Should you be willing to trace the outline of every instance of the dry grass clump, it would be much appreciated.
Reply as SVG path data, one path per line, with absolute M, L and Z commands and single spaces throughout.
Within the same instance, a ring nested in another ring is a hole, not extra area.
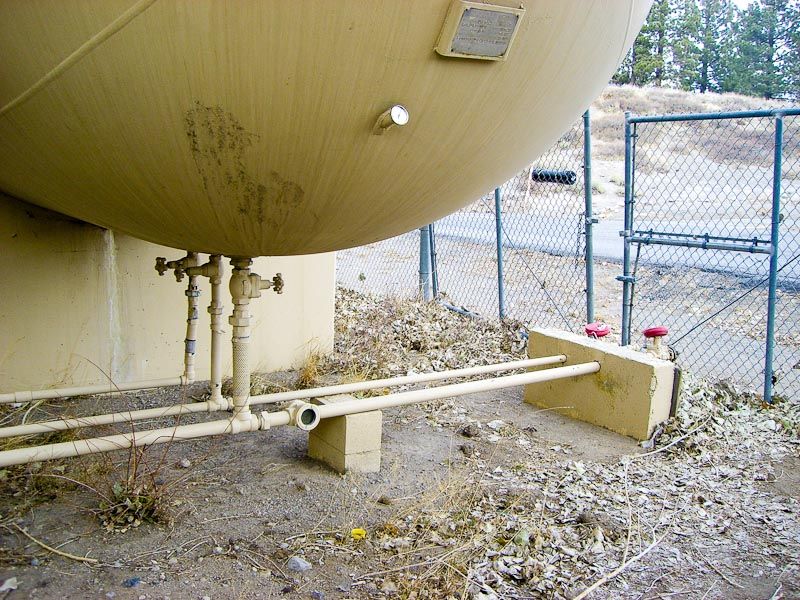
M 21 515 L 34 506 L 54 500 L 66 491 L 74 489 L 74 485 L 66 477 L 68 466 L 71 472 L 78 473 L 83 471 L 80 466 L 75 467 L 66 460 L 58 460 L 5 467 L 0 469 L 0 497 L 12 500 L 8 506 L 0 506 L 4 515 Z M 36 435 L 19 436 L 0 439 L 0 450 L 10 450 L 45 444 L 50 444 L 73 441 L 79 438 L 77 430 L 65 430 Z M 25 407 L 7 411 L 6 416 L 10 416 L 12 412 L 17 413 L 24 412 Z
M 322 372 L 323 360 L 322 354 L 317 350 L 312 350 L 307 355 L 303 363 L 298 370 L 297 376 L 295 382 L 295 389 L 308 389 L 319 385 Z
M 494 320 L 469 318 L 449 310 L 438 303 L 375 297 L 339 287 L 336 294 L 335 349 L 333 356 L 327 359 L 324 366 L 326 371 L 342 374 L 356 374 L 360 378 L 377 378 L 401 375 L 411 372 L 440 371 L 518 359 L 524 355 L 524 341 L 520 335 L 520 324 L 511 321 L 500 323 Z
M 171 521 L 169 508 L 172 501 L 171 490 L 181 477 L 169 481 L 165 466 L 165 462 L 171 443 L 154 455 L 148 454 L 149 447 L 130 448 L 125 462 L 121 465 L 112 465 L 107 476 L 92 485 L 84 484 L 84 487 L 94 491 L 100 499 L 98 506 L 92 511 L 106 531 L 123 533 L 146 523 L 162 523 Z

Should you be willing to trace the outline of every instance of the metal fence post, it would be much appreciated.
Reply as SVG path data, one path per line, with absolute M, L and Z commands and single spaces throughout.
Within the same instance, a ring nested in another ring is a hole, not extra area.
M 623 275 L 617 278 L 623 282 L 623 293 L 621 345 L 630 345 L 631 313 L 631 288 L 630 239 L 632 232 L 632 204 L 633 200 L 632 185 L 632 141 L 630 117 L 630 112 L 625 111 L 625 186 L 624 231 L 620 232 L 624 242 L 623 251 Z
M 432 299 L 431 286 L 431 263 L 430 240 L 430 231 L 429 226 L 425 226 L 419 229 L 420 236 L 419 259 L 419 287 L 420 295 L 424 301 L 428 301 Z
M 496 244 L 497 273 L 498 287 L 498 311 L 500 320 L 505 318 L 505 300 L 504 277 L 504 265 L 502 241 L 502 219 L 501 192 L 500 188 L 495 188 L 494 192 L 495 206 Z
M 780 114 L 775 117 L 775 142 L 774 153 L 771 226 L 770 246 L 771 244 L 767 318 L 764 388 L 763 393 L 765 403 L 772 403 L 773 385 L 773 373 L 775 314 L 776 310 L 780 225 L 780 211 L 782 168 L 783 129 L 783 118 Z
M 431 277 L 433 299 L 439 298 L 438 264 L 436 246 L 435 227 L 434 223 L 428 224 L 429 234 L 430 260 L 432 276 Z
M 593 217 L 592 200 L 591 144 L 590 112 L 588 108 L 583 115 L 583 133 L 584 137 L 583 144 L 584 191 L 585 199 L 585 266 L 586 288 L 586 309 L 587 323 L 594 322 L 594 283 L 593 260 L 593 225 L 599 221 Z

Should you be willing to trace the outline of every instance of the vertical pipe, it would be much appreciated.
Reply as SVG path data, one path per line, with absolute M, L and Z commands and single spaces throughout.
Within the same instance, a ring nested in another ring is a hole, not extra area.
M 438 266 L 436 246 L 435 227 L 434 223 L 428 224 L 429 231 L 431 264 L 432 278 L 433 298 L 438 298 L 439 294 Z
M 208 310 L 210 317 L 211 343 L 210 352 L 211 356 L 210 375 L 210 403 L 221 407 L 226 405 L 221 391 L 222 385 L 222 337 L 224 333 L 223 322 L 223 305 L 221 295 L 221 288 L 223 273 L 221 255 L 211 255 L 209 260 L 216 267 L 210 278 L 211 290 L 211 300 Z
M 432 298 L 430 281 L 431 277 L 430 237 L 428 225 L 419 229 L 420 239 L 419 262 L 419 292 L 422 299 L 429 302 Z
M 249 400 L 250 390 L 249 346 L 250 342 L 250 316 L 249 305 L 252 289 L 250 274 L 251 258 L 231 258 L 231 263 L 234 268 L 230 280 L 230 291 L 233 303 L 233 312 L 228 322 L 233 326 L 232 341 L 232 360 L 233 364 L 232 387 L 233 413 L 235 418 L 242 420 L 249 420 L 250 416 Z
M 623 283 L 622 329 L 621 342 L 623 346 L 630 344 L 630 313 L 631 309 L 630 302 L 631 298 L 630 247 L 630 237 L 632 233 L 632 213 L 631 209 L 632 201 L 632 154 L 630 112 L 626 111 L 625 116 L 625 187 L 624 230 L 621 234 L 624 242 L 623 253 L 623 274 L 620 279 Z
M 592 199 L 591 143 L 590 111 L 587 109 L 583 115 L 583 156 L 584 178 L 585 212 L 585 266 L 586 288 L 586 309 L 587 323 L 594 322 L 594 283 L 593 260 L 593 225 L 596 221 L 593 216 Z
M 184 374 L 184 384 L 187 385 L 195 380 L 195 359 L 197 335 L 197 327 L 199 319 L 198 309 L 200 292 L 197 283 L 198 276 L 194 275 L 190 275 L 188 279 L 188 284 L 185 293 L 187 297 L 187 325 L 185 341 Z
M 782 168 L 783 125 L 783 115 L 776 115 L 775 122 L 775 136 L 771 226 L 771 245 L 767 321 L 764 389 L 763 393 L 765 402 L 772 403 L 773 387 L 773 374 L 775 314 L 776 310 L 780 227 L 780 211 Z
M 500 319 L 504 319 L 505 315 L 504 264 L 503 258 L 502 235 L 503 231 L 502 226 L 501 188 L 495 188 L 494 192 L 495 210 L 496 247 L 497 269 L 498 291 L 498 311 Z

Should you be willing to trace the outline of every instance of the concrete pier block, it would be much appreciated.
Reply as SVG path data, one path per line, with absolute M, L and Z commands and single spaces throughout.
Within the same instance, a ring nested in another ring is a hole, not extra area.
M 657 425 L 668 419 L 675 409 L 676 390 L 676 366 L 672 363 L 632 349 L 554 329 L 534 329 L 529 335 L 528 353 L 530 357 L 564 354 L 568 357 L 565 365 L 595 361 L 602 365 L 598 373 L 526 386 L 525 401 L 543 408 L 566 407 L 558 410 L 564 415 L 601 426 L 616 432 L 641 440 L 649 439 Z
M 365 473 L 380 471 L 381 457 L 382 411 L 370 412 L 331 418 L 322 420 L 317 427 L 309 432 L 308 445 L 308 453 L 310 457 L 325 463 L 341 474 L 347 471 Z M 339 395 L 315 400 L 319 404 L 329 404 L 354 399 L 348 395 Z

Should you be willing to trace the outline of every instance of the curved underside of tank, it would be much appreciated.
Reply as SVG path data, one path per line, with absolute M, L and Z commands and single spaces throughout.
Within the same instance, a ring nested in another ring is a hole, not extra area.
M 648 0 L 554 0 L 529 3 L 505 62 L 440 56 L 433 50 L 451 2 L 447 0 L 276 0 L 175 2 L 170 0 L 33 0 L 0 4 L 0 160 L 0 190 L 43 207 L 163 245 L 204 252 L 243 256 L 304 254 L 335 250 L 383 239 L 431 222 L 465 205 L 515 173 L 549 147 L 601 91 L 635 37 L 650 5 Z M 372 133 L 378 116 L 394 104 L 406 106 L 411 120 L 380 135 Z

